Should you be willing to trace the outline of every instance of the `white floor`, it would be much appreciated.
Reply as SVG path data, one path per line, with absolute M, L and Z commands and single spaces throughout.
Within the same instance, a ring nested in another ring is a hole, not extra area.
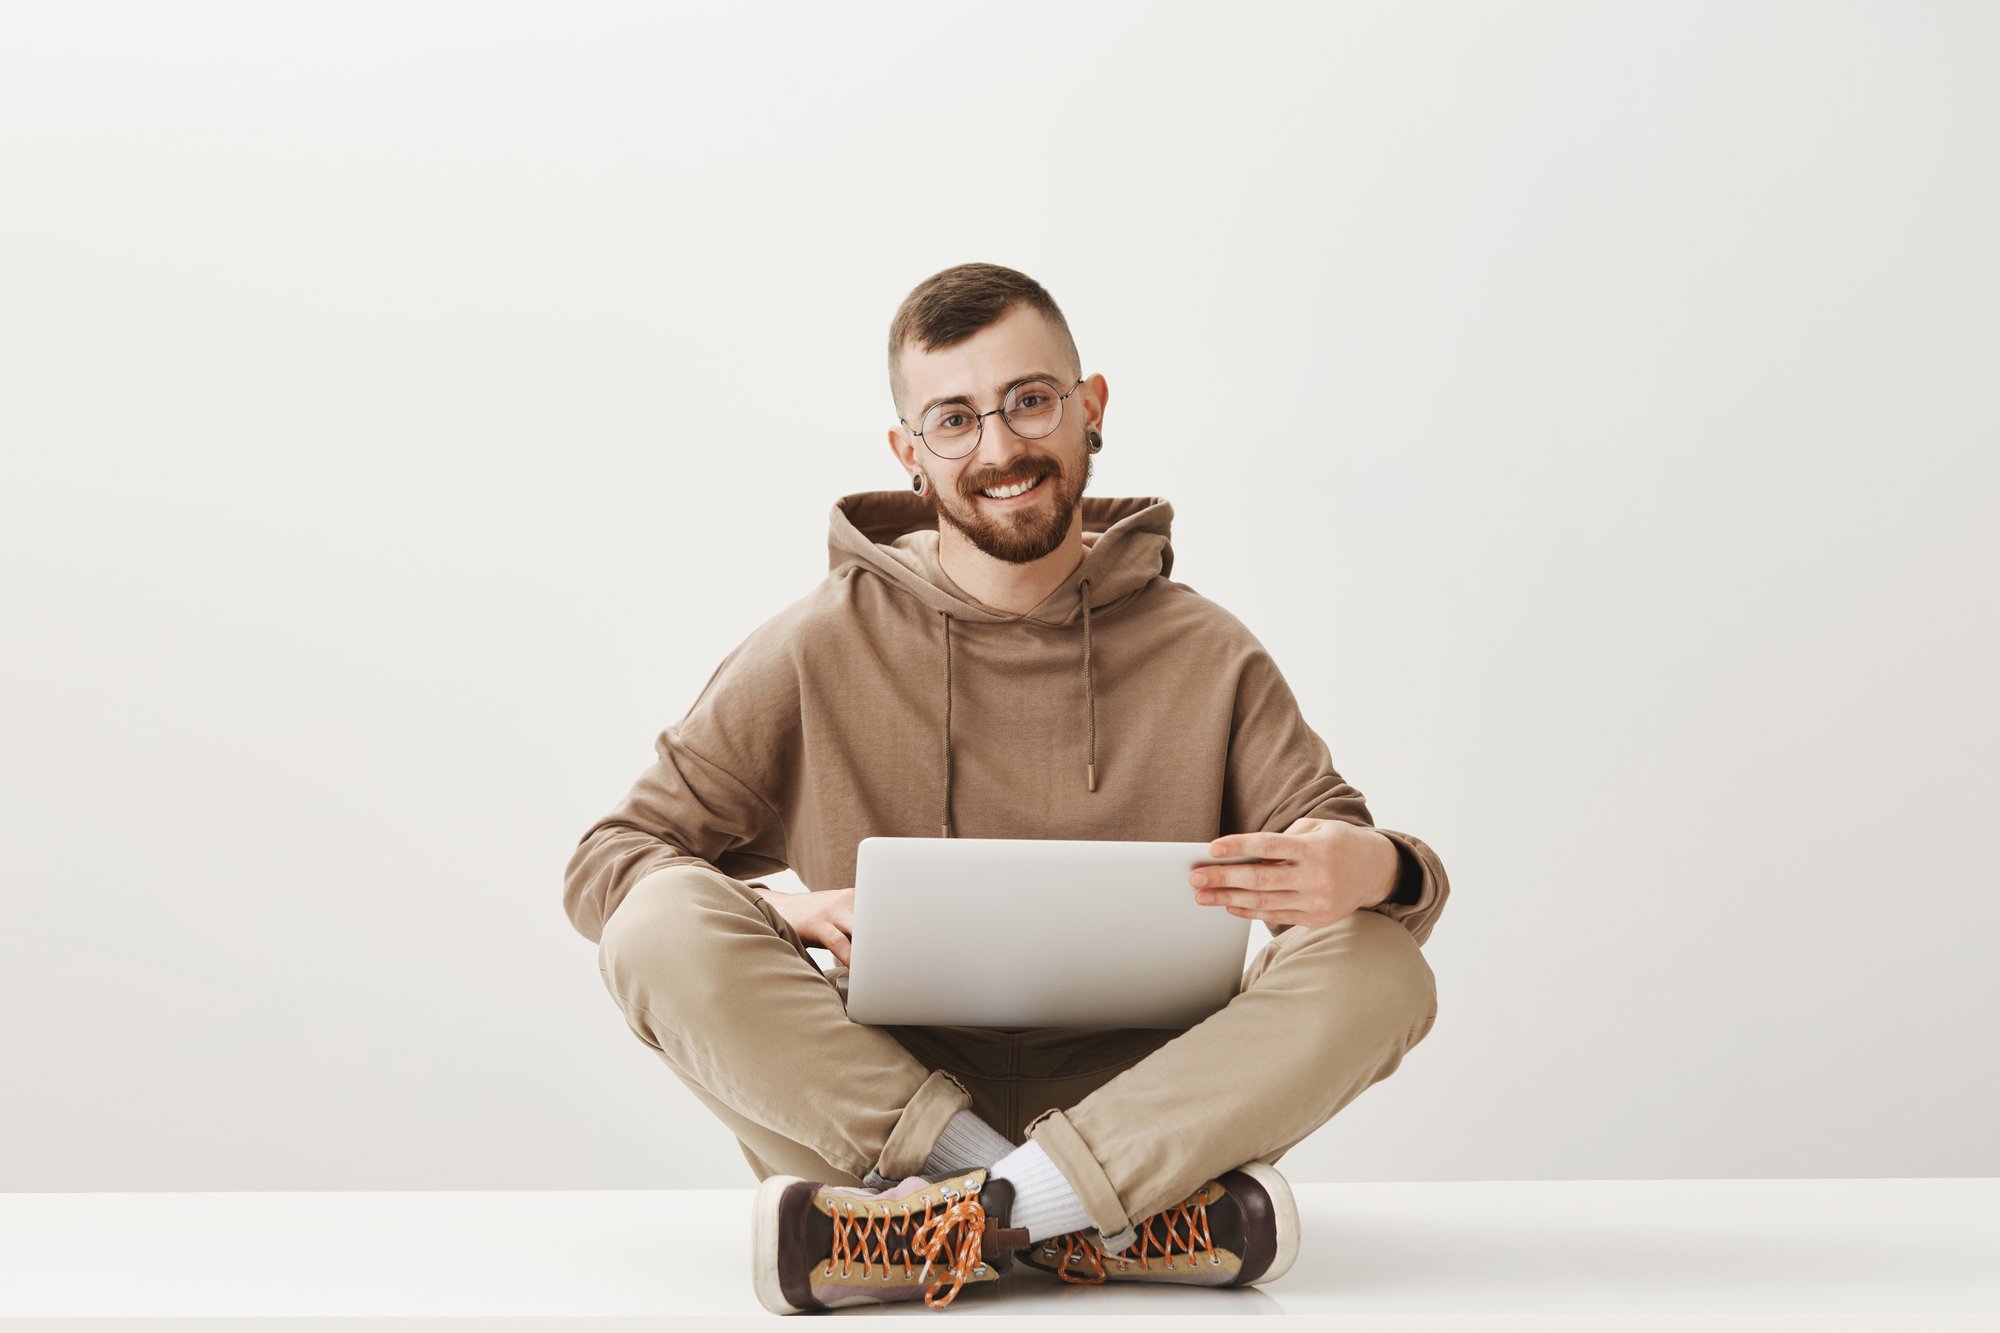
M 1152 1287 L 1080 1288 L 1031 1271 L 962 1296 L 945 1315 L 1339 1315 L 1349 1328 L 1545 1328 L 1560 1318 L 1595 1329 L 1729 1320 L 1742 1326 L 1813 1328 L 1959 1327 L 2000 1329 L 2000 1178 L 1965 1179 L 1538 1182 L 1298 1185 L 1304 1244 L 1294 1271 L 1270 1287 L 1229 1293 Z M 210 1327 L 221 1318 L 251 1318 L 259 1329 L 313 1316 L 320 1331 L 352 1322 L 376 1331 L 419 1319 L 430 1333 L 454 1326 L 567 1329 L 668 1316 L 767 1318 L 753 1297 L 747 1256 L 749 1189 L 692 1191 L 420 1193 L 0 1194 L 0 1321 L 52 1319 L 69 1333 L 100 1327 Z M 936 1317 L 921 1305 L 889 1307 L 895 1317 Z

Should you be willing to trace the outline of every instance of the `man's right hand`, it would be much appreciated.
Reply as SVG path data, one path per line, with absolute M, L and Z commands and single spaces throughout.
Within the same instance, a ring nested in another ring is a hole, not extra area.
M 829 949 L 840 965 L 850 965 L 850 943 L 853 932 L 854 888 L 847 888 L 791 893 L 760 888 L 759 893 L 794 929 L 806 943 Z

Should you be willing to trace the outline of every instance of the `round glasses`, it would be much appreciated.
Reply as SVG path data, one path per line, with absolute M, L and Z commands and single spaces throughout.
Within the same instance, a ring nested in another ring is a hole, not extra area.
M 957 459 L 976 450 L 982 436 L 984 418 L 998 413 L 1017 436 L 1026 439 L 1043 438 L 1055 430 L 1060 423 L 1064 401 L 1081 385 L 1083 377 L 1079 376 L 1069 391 L 1058 393 L 1049 381 L 1034 378 L 1012 387 L 1000 407 L 980 414 L 963 402 L 954 401 L 937 404 L 925 414 L 921 428 L 913 431 L 938 458 Z M 899 417 L 906 429 L 911 424 Z

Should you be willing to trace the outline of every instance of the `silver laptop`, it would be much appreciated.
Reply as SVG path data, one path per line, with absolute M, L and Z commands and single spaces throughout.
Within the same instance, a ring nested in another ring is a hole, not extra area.
M 1189 1027 L 1226 1005 L 1241 987 L 1251 920 L 1196 901 L 1187 877 L 1194 866 L 1259 862 L 1261 857 L 1212 857 L 1205 842 L 1183 842 L 867 837 L 858 846 L 850 965 L 846 974 L 847 1013 L 868 1024 L 1004 1027 Z

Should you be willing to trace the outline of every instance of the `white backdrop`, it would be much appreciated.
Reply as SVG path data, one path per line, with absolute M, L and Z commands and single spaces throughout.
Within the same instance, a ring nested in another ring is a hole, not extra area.
M 935 270 L 974 258 L 1018 266 L 1052 290 L 1110 395 L 1094 493 L 1173 500 L 1178 578 L 1238 613 L 1269 646 L 1376 819 L 1431 841 L 1455 885 L 1427 954 L 1441 982 L 1440 1022 L 1407 1062 L 1286 1159 L 1299 1180 L 1995 1175 L 1995 929 L 1995 504 L 2000 281 L 1993 6 L 1739 4 L 941 5 L 8 4 L 0 12 L 0 569 L 5 569 L 0 1190 L 592 1188 L 751 1184 L 732 1140 L 627 1029 L 560 908 L 562 867 L 731 646 L 824 575 L 827 510 L 840 493 L 905 484 L 887 446 L 886 324 L 904 293 Z

